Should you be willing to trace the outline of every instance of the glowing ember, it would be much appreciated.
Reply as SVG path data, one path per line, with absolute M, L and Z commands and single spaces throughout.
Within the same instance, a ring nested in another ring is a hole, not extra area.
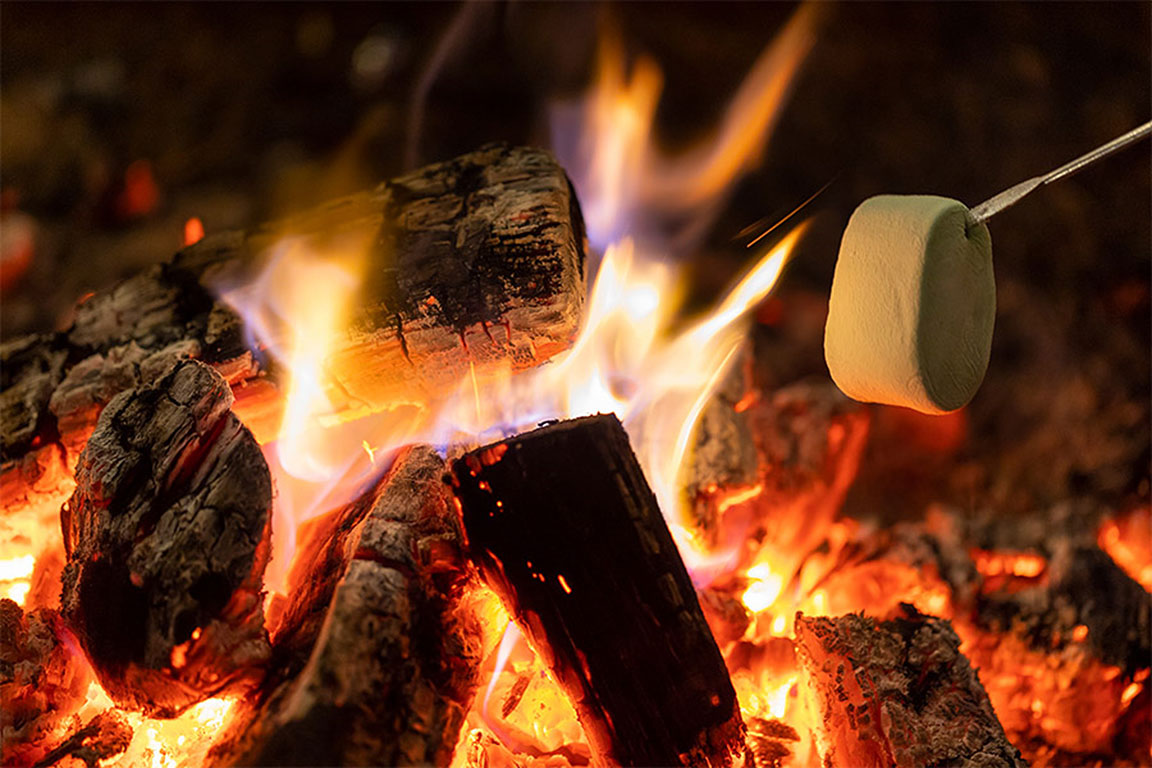
M 192 217 L 186 221 L 184 227 L 183 244 L 186 246 L 192 245 L 203 239 L 205 235 L 204 225 L 200 219 L 196 217 Z
M 1112 558 L 1116 563 L 1147 590 L 1152 591 L 1152 507 L 1145 505 L 1103 523 L 1098 532 L 1098 543 Z

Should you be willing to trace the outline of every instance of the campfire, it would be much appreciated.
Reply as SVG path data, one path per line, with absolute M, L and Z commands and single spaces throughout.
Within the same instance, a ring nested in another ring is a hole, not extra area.
M 802 6 L 762 54 L 703 145 L 669 154 L 653 140 L 662 73 L 652 60 L 628 62 L 617 42 L 604 43 L 592 89 L 554 112 L 551 149 L 490 144 L 288 218 L 244 231 L 213 232 L 198 218 L 186 222 L 183 248 L 168 261 L 79 300 L 67 330 L 3 340 L 3 462 L 0 495 L 0 748 L 5 766 L 443 765 L 464 768 L 589 766 L 971 766 L 1142 765 L 1150 759 L 1151 519 L 1146 500 L 1106 512 L 1069 497 L 1033 525 L 940 503 L 863 515 L 848 494 L 901 462 L 962 463 L 967 411 L 934 417 L 850 401 L 825 377 L 773 380 L 773 346 L 753 342 L 752 324 L 778 325 L 811 311 L 773 293 L 810 224 L 806 208 L 748 232 L 750 267 L 707 310 L 687 313 L 684 262 L 760 155 L 817 36 L 818 8 Z

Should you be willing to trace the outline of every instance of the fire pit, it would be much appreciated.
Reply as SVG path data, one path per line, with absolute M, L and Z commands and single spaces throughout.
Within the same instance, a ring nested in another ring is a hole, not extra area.
M 323 202 L 238 228 L 214 227 L 207 218 L 178 216 L 172 255 L 77 296 L 57 330 L 33 324 L 0 343 L 0 748 L 5 766 L 443 765 L 464 768 L 507 766 L 979 766 L 1142 765 L 1151 759 L 1152 519 L 1149 514 L 1147 377 L 1117 372 L 1148 368 L 1148 344 L 1129 328 L 1148 313 L 1148 287 L 1119 277 L 1082 329 L 1119 328 L 1074 365 L 1063 358 L 1084 347 L 1064 309 L 1079 306 L 1075 292 L 1041 291 L 1012 268 L 998 278 L 999 315 L 987 383 L 970 406 L 939 417 L 848 400 L 827 377 L 821 349 L 828 291 L 804 285 L 803 255 L 830 249 L 816 185 L 764 220 L 729 228 L 743 265 L 723 291 L 707 232 L 726 228 L 769 135 L 790 120 L 785 105 L 806 69 L 828 72 L 830 55 L 849 57 L 842 14 L 805 5 L 784 16 L 705 142 L 687 151 L 660 150 L 654 139 L 662 72 L 650 58 L 627 59 L 618 33 L 604 35 L 589 91 L 553 109 L 550 149 L 478 141 L 467 152 L 349 189 L 326 186 Z M 488 10 L 468 5 L 447 23 L 414 101 L 414 130 L 435 134 L 431 88 L 469 30 L 481 35 Z M 128 229 L 163 205 L 152 165 L 143 162 L 117 182 L 107 213 Z M 367 88 L 403 50 L 403 35 L 386 29 L 355 36 L 355 87 Z M 49 241 L 21 218 L 20 273 L 3 290 L 26 292 Z M 304 57 L 339 44 L 332 16 L 304 15 L 293 32 Z

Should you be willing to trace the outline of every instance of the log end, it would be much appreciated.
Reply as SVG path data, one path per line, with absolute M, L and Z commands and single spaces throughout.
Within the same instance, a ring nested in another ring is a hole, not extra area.
M 63 575 L 62 612 L 72 626 L 106 689 L 119 704 L 159 716 L 170 716 L 254 674 L 269 651 L 263 625 L 261 582 L 270 547 L 271 478 L 257 443 L 229 410 L 231 395 L 225 380 L 208 366 L 194 361 L 181 361 L 154 385 L 121 392 L 104 410 L 78 464 L 77 488 L 60 513 L 67 559 Z

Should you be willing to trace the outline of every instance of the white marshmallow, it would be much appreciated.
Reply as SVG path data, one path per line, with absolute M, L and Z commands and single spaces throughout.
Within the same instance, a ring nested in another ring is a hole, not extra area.
M 836 385 L 852 399 L 908 407 L 931 415 L 959 409 L 973 397 L 983 379 L 989 359 L 995 315 L 995 292 L 990 235 L 985 225 L 973 223 L 964 204 L 944 197 L 883 195 L 868 199 L 855 210 L 845 230 L 834 275 L 825 334 L 825 358 Z

